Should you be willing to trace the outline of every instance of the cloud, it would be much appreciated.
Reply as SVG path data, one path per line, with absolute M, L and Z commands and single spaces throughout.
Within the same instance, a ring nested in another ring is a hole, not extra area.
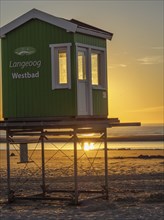
M 157 50 L 163 50 L 164 48 L 163 46 L 155 46 L 157 47 L 153 47 L 150 49 Z
M 163 112 L 164 110 L 164 106 L 155 106 L 157 107 L 152 107 L 140 109 L 132 110 L 128 112 L 140 112 L 145 113 L 158 112 Z
M 145 56 L 145 57 L 137 59 L 137 61 L 141 64 L 146 65 L 159 64 L 163 62 L 163 57 L 161 56 Z
M 109 69 L 112 69 L 120 67 L 124 68 L 128 66 L 125 64 L 121 64 L 123 63 L 119 64 L 111 64 L 109 67 Z
M 119 64 L 120 67 L 127 67 L 127 65 L 125 64 Z

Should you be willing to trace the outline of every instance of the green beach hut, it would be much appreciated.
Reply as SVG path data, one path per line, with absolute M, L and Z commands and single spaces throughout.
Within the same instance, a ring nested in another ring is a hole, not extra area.
M 107 79 L 107 74 L 106 41 L 112 39 L 113 34 L 74 19 L 68 20 L 50 15 L 36 9 L 32 10 L 12 21 L 0 29 L 0 34 L 2 46 L 2 76 L 3 98 L 3 115 L 4 119 L 9 120 L 36 119 L 66 117 L 94 117 L 107 118 L 108 114 Z

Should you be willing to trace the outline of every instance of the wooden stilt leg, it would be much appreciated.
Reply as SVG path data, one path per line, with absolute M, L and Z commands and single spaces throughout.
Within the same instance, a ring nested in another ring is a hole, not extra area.
M 43 195 L 45 195 L 45 190 L 46 192 L 45 185 L 45 157 L 44 152 L 45 154 L 44 145 L 44 136 L 41 136 L 41 148 L 42 162 L 42 185 Z
M 105 198 L 108 199 L 108 155 L 107 140 L 107 130 L 105 127 L 104 136 L 104 152 L 105 166 Z
M 10 176 L 10 147 L 9 136 L 9 132 L 10 131 L 6 130 L 6 134 L 7 146 L 7 181 L 8 195 L 8 202 L 12 202 L 13 200 L 13 192 L 11 191 Z
M 77 138 L 76 129 L 74 129 L 74 181 L 75 193 L 74 197 L 75 195 L 74 202 L 76 206 L 78 203 L 78 185 L 77 174 L 78 176 L 77 172 L 78 174 L 77 165 Z

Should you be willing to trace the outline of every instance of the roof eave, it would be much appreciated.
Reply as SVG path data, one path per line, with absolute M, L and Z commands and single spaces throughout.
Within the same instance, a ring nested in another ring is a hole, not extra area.
M 81 27 L 77 27 L 77 32 L 82 33 L 89 35 L 95 36 L 98 37 L 105 39 L 112 40 L 113 34 L 108 32 L 104 32 L 96 31 L 86 28 Z
M 78 25 L 74 24 L 67 20 L 62 18 L 56 17 L 47 13 L 40 11 L 35 9 L 36 18 L 43 21 L 47 22 L 51 24 L 62 28 L 69 32 L 76 32 L 77 26 Z
M 29 12 L 28 12 L 25 14 L 15 19 L 9 23 L 4 26 L 0 28 L 0 37 L 2 38 L 9 32 L 13 30 L 23 24 L 31 19 L 32 19 L 32 11 L 31 11 Z
M 112 33 L 101 30 L 95 30 L 91 28 L 84 27 L 72 22 L 62 18 L 59 18 L 49 14 L 36 9 L 33 9 L 31 10 L 17 18 L 1 28 L 0 29 L 0 38 L 4 38 L 6 34 L 22 25 L 30 20 L 34 19 L 38 19 L 40 20 L 59 27 L 64 29 L 68 32 L 73 32 L 73 33 L 77 32 L 93 36 L 111 40 L 113 35 Z
M 70 22 L 64 19 L 53 16 L 41 11 L 40 11 L 36 9 L 32 9 L 32 10 L 28 12 L 17 18 L 1 28 L 0 29 L 0 37 L 2 38 L 8 33 L 18 27 L 22 25 L 32 19 L 38 19 L 51 24 L 54 25 L 55 25 L 64 29 L 67 31 L 72 32 L 76 32 L 77 26 L 77 25 Z

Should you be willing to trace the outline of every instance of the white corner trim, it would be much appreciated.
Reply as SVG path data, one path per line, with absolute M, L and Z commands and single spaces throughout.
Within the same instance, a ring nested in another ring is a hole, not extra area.
M 55 58 L 55 52 L 53 48 L 51 46 L 51 73 L 52 77 L 51 78 L 52 86 L 52 90 L 56 89 L 55 88 L 55 80 L 56 82 L 55 75 L 55 64 L 54 66 Z

